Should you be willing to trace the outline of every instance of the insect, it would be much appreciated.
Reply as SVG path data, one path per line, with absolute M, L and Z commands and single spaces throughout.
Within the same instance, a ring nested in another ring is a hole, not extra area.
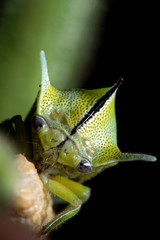
M 150 155 L 133 153 L 122 153 L 117 145 L 116 123 L 115 110 L 115 101 L 116 93 L 123 80 L 119 79 L 112 87 L 93 90 L 75 89 L 61 90 L 57 89 L 50 84 L 46 60 L 44 51 L 41 51 L 42 79 L 40 89 L 35 102 L 24 123 L 19 115 L 2 123 L 3 129 L 10 129 L 8 133 L 13 139 L 17 141 L 20 149 L 35 165 L 44 185 L 49 191 L 68 202 L 68 206 L 51 221 L 43 227 L 42 233 L 46 233 L 53 229 L 63 222 L 72 217 L 80 211 L 81 207 L 90 197 L 90 189 L 82 183 L 95 176 L 106 168 L 113 166 L 120 162 L 134 161 L 135 160 L 156 161 L 155 157 Z

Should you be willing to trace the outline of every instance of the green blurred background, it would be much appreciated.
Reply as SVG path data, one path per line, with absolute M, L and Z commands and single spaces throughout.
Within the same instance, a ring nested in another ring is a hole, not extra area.
M 96 41 L 98 34 L 99 25 L 104 13 L 107 8 L 107 0 L 71 0 L 67 1 L 63 0 L 7 0 L 0 3 L 0 121 L 11 117 L 17 113 L 25 117 L 34 101 L 39 88 L 41 73 L 39 54 L 42 49 L 45 51 L 47 57 L 50 77 L 52 84 L 58 88 L 82 87 L 83 82 L 83 74 L 86 70 L 86 66 L 92 55 L 92 48 Z

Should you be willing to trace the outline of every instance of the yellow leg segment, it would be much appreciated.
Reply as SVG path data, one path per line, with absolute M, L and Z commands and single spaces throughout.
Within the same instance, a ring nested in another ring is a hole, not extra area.
M 60 224 L 72 217 L 79 212 L 80 208 L 81 208 L 82 204 L 88 200 L 90 195 L 90 190 L 88 187 L 84 186 L 81 184 L 73 181 L 62 176 L 58 176 L 52 177 L 53 178 L 47 180 L 44 176 L 41 176 L 42 180 L 43 181 L 45 186 L 54 194 L 58 196 L 68 202 L 69 204 L 65 209 L 65 210 L 59 213 L 54 219 L 44 226 L 42 230 L 42 234 L 48 233 L 50 231 L 56 227 Z
M 49 179 L 47 184 L 46 185 L 46 186 L 49 190 L 50 191 L 59 197 L 63 199 L 72 205 L 76 207 L 77 206 L 81 204 L 82 203 L 78 197 L 68 188 L 62 184 L 58 182 L 55 180 Z
M 76 193 L 76 197 L 77 195 L 78 197 L 82 202 L 83 203 L 87 201 L 89 199 L 90 195 L 90 189 L 87 187 L 79 183 L 72 180 L 66 178 L 62 176 L 59 175 L 52 178 L 53 179 L 62 184 L 66 187 L 70 189 L 75 195 Z

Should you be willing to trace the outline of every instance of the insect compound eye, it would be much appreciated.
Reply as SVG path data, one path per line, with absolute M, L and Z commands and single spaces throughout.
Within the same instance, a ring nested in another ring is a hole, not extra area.
M 41 130 L 45 125 L 46 127 L 46 122 L 44 118 L 40 116 L 36 115 L 38 116 L 34 116 L 33 119 L 33 126 L 37 131 Z
M 91 163 L 87 160 L 83 159 L 84 160 L 81 160 L 77 166 L 77 168 L 80 172 L 87 173 L 91 172 L 93 168 Z

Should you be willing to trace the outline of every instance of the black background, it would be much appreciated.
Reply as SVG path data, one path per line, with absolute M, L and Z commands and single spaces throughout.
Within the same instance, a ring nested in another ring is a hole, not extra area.
M 158 93 L 159 85 L 158 62 L 158 48 L 157 39 L 158 33 L 156 7 L 154 1 L 127 1 L 117 0 L 110 3 L 109 8 L 109 12 L 104 8 L 104 18 L 100 26 L 99 35 L 99 39 L 92 51 L 92 59 L 86 68 L 84 77 L 85 79 L 85 88 L 98 88 L 111 86 L 117 81 L 119 77 L 123 77 L 125 81 L 118 91 L 116 101 L 116 108 L 118 135 L 118 144 L 122 152 L 138 152 L 151 154 L 158 157 L 159 133 L 158 117 L 159 111 L 159 102 Z M 76 216 L 65 223 L 58 229 L 52 233 L 53 239 L 63 237 L 71 239 L 94 238 L 99 238 L 112 239 L 115 237 L 128 239 L 149 237 L 153 240 L 158 234 L 159 208 L 159 162 L 152 163 L 140 162 L 122 163 L 107 170 L 85 184 L 92 188 L 92 194 L 90 199 Z

